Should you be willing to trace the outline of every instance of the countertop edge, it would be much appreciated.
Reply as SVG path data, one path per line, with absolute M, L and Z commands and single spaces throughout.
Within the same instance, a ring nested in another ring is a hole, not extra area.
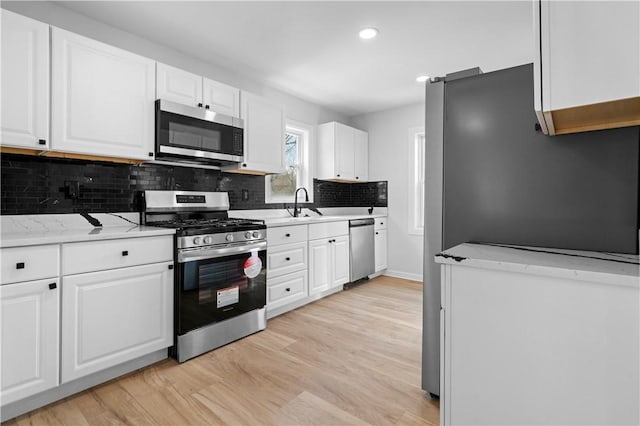
M 640 265 L 632 272 L 633 265 L 621 267 L 618 271 L 613 268 L 609 270 L 591 270 L 582 268 L 578 265 L 565 265 L 567 266 L 537 264 L 533 262 L 529 263 L 522 261 L 503 260 L 471 257 L 463 255 L 461 251 L 466 248 L 482 249 L 483 245 L 479 244 L 463 244 L 444 251 L 434 257 L 434 261 L 439 264 L 466 266 L 487 269 L 521 273 L 551 277 L 556 277 L 586 282 L 594 282 L 604 284 L 631 287 L 640 290 Z M 500 247 L 505 253 L 514 252 L 518 249 L 506 247 Z M 617 265 L 614 261 L 603 259 L 606 264 Z M 557 253 L 561 256 L 565 253 Z
M 154 236 L 171 235 L 175 235 L 175 229 L 136 225 L 134 226 L 113 227 L 105 228 L 97 228 L 92 230 L 78 229 L 73 229 L 63 230 L 46 234 L 29 235 L 28 233 L 18 233 L 2 234 L 0 240 L 0 248 L 26 247 L 27 246 L 70 243 L 79 242 L 85 242 L 126 238 L 138 238 Z M 100 231 L 92 234 L 96 230 Z

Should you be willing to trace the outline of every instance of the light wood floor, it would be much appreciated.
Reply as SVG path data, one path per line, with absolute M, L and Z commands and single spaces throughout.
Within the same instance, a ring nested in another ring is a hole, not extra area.
M 270 320 L 266 330 L 181 364 L 169 359 L 9 421 L 6 425 L 47 424 L 91 425 L 122 424 L 202 425 L 207 424 L 252 425 L 344 425 L 361 424 L 384 425 L 412 425 L 439 424 L 439 404 L 429 399 L 420 388 L 421 354 L 421 283 L 386 277 L 379 277 L 362 285 L 331 296 Z

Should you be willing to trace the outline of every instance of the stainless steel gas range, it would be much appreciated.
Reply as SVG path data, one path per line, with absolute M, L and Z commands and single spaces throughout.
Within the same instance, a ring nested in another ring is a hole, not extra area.
M 174 328 L 175 340 L 171 355 L 181 362 L 266 328 L 266 227 L 262 221 L 228 218 L 229 201 L 227 192 L 163 191 L 144 191 L 143 221 L 145 225 L 176 228 L 175 258 L 176 264 L 174 302 Z

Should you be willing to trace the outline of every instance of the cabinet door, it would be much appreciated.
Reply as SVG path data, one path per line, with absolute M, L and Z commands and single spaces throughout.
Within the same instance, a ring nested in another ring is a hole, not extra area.
M 285 172 L 284 163 L 284 133 L 285 125 L 284 112 L 282 106 L 271 102 L 265 99 L 243 91 L 242 96 L 242 112 L 241 116 L 244 120 L 245 127 L 244 136 L 244 162 L 241 166 L 241 170 L 269 173 L 281 173 Z
M 62 301 L 64 308 L 62 315 L 62 343 L 61 382 L 67 382 L 170 346 L 173 342 L 173 270 L 169 268 L 171 262 L 162 263 L 63 277 Z
M 155 61 L 57 28 L 52 28 L 52 149 L 64 152 L 136 159 L 153 159 L 154 137 Z
M 1 305 L 1 400 L 4 405 L 57 386 L 58 382 L 59 338 L 59 292 L 57 279 L 50 279 L 1 286 Z
M 332 282 L 332 277 L 330 273 L 330 244 L 327 240 L 324 239 L 318 240 L 309 241 L 309 296 L 330 289 Z
M 331 249 L 331 287 L 335 287 L 343 284 L 349 282 L 349 237 L 345 235 L 346 236 L 336 237 L 332 238 Z
M 375 267 L 375 271 L 377 272 L 387 268 L 387 230 L 376 230 L 375 233 L 374 245 Z
M 354 129 L 354 161 L 355 163 L 354 168 L 355 180 L 360 181 L 366 181 L 369 179 L 368 172 L 369 167 L 368 166 L 368 133 L 358 129 Z
M 355 153 L 355 129 L 340 123 L 336 123 L 335 132 L 335 168 L 336 178 L 342 179 L 353 180 L 355 179 L 354 169 Z
M 37 149 L 47 149 L 49 145 L 49 27 L 45 24 L 3 9 L 1 16 L 1 61 L 2 65 L 1 82 L 1 137 L 0 141 L 1 145 Z
M 156 79 L 157 83 L 156 92 L 156 98 L 175 102 L 191 106 L 198 106 L 202 105 L 203 100 L 203 79 L 201 76 L 167 65 L 160 63 L 156 63 Z
M 203 81 L 203 104 L 212 110 L 219 113 L 236 117 L 240 117 L 240 91 L 236 88 L 210 79 L 204 78 Z

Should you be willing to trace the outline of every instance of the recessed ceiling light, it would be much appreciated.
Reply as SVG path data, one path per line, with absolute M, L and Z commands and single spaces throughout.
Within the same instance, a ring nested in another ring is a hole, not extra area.
M 430 77 L 427 75 L 421 75 L 416 78 L 416 82 L 422 83 L 428 81 Z
M 360 38 L 365 39 L 371 39 L 377 36 L 378 32 L 379 31 L 375 28 L 370 27 L 372 28 L 366 28 L 362 29 L 359 33 Z

